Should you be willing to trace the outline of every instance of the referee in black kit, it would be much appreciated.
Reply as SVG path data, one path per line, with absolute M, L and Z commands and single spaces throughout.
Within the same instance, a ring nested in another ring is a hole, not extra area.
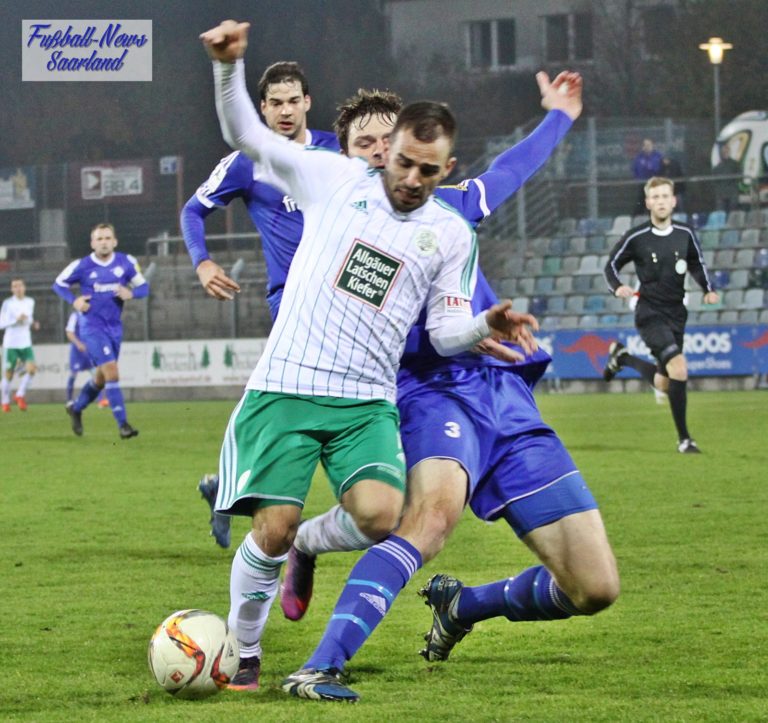
M 689 272 L 705 292 L 704 304 L 717 304 L 719 299 L 706 268 L 698 239 L 690 226 L 671 220 L 676 203 L 673 180 L 661 177 L 651 177 L 645 185 L 645 201 L 651 220 L 627 231 L 612 250 L 604 271 L 607 282 L 614 295 L 621 298 L 630 298 L 637 292 L 622 282 L 617 273 L 628 263 L 633 261 L 640 284 L 635 315 L 635 327 L 657 361 L 657 365 L 630 354 L 623 344 L 617 341 L 611 344 L 603 376 L 606 381 L 612 380 L 622 367 L 631 367 L 657 389 L 668 394 L 672 414 L 678 435 L 678 452 L 686 454 L 701 452 L 687 429 L 686 415 L 688 370 L 683 350 L 684 331 L 687 318 L 687 310 L 683 303 L 685 275 Z

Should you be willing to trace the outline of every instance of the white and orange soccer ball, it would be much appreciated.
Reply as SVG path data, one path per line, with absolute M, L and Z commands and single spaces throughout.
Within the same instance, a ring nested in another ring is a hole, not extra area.
M 239 651 L 237 640 L 225 620 L 212 612 L 196 609 L 176 611 L 163 621 L 156 630 L 149 643 L 148 656 L 149 667 L 159 685 L 169 693 L 180 698 L 203 698 L 214 694 L 227 685 L 238 669 Z

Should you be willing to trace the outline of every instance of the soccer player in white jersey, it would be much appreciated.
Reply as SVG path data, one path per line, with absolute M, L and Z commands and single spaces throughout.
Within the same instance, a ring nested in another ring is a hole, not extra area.
M 335 492 L 361 536 L 378 541 L 397 525 L 404 499 L 405 469 L 398 433 L 395 376 L 407 333 L 426 303 L 431 342 L 442 355 L 464 352 L 489 335 L 516 340 L 530 352 L 535 344 L 525 323 L 533 317 L 513 314 L 507 301 L 473 317 L 468 304 L 473 289 L 476 264 L 475 234 L 460 216 L 432 199 L 431 192 L 456 164 L 451 154 L 456 125 L 447 107 L 433 103 L 414 103 L 403 111 L 394 129 L 384 173 L 369 171 L 367 163 L 334 154 L 307 151 L 271 133 L 260 121 L 246 92 L 242 59 L 247 43 L 248 24 L 227 21 L 200 36 L 214 62 L 217 107 L 225 139 L 260 164 L 265 181 L 292 194 L 304 212 L 304 233 L 288 275 L 279 312 L 265 350 L 228 425 L 221 454 L 217 511 L 252 516 L 253 528 L 234 556 L 230 586 L 230 622 L 240 642 L 241 665 L 232 687 L 255 688 L 258 684 L 262 631 L 277 590 L 279 571 L 293 539 L 316 463 L 322 461 Z M 335 671 L 325 670 L 303 679 L 302 686 L 321 691 L 325 685 L 346 691 Z
M 3 301 L 0 311 L 0 329 L 4 330 L 3 343 L 1 398 L 3 414 L 11 411 L 11 384 L 14 374 L 18 370 L 24 372 L 13 400 L 21 411 L 27 411 L 26 391 L 37 370 L 31 339 L 31 330 L 39 330 L 39 323 L 34 320 L 35 300 L 26 295 L 26 288 L 23 279 L 16 277 L 11 280 L 11 287 L 12 296 Z

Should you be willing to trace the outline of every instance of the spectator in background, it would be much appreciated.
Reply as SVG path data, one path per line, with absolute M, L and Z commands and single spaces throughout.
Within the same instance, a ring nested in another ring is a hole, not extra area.
M 720 148 L 720 161 L 712 170 L 713 176 L 731 176 L 731 178 L 725 178 L 714 182 L 715 200 L 716 208 L 727 213 L 736 208 L 738 204 L 739 186 L 739 178 L 733 177 L 742 173 L 741 164 L 731 157 L 729 144 L 723 144 Z
M 650 138 L 645 138 L 642 143 L 641 150 L 633 160 L 632 169 L 634 178 L 641 182 L 638 190 L 633 213 L 635 215 L 644 214 L 646 210 L 645 205 L 645 182 L 652 177 L 662 175 L 662 167 L 663 157 L 661 153 L 655 149 L 654 143 Z
M 677 159 L 665 153 L 662 158 L 661 175 L 674 181 L 674 185 L 676 201 L 676 206 L 675 210 L 678 212 L 684 212 L 684 197 L 686 185 L 682 178 L 684 174 L 680 163 Z

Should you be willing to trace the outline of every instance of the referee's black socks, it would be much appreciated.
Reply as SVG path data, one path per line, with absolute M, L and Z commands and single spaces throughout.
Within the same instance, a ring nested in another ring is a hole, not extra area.
M 690 437 L 687 426 L 686 418 L 687 396 L 687 381 L 683 381 L 670 379 L 668 393 L 672 415 L 678 434 L 680 440 L 688 439 Z

